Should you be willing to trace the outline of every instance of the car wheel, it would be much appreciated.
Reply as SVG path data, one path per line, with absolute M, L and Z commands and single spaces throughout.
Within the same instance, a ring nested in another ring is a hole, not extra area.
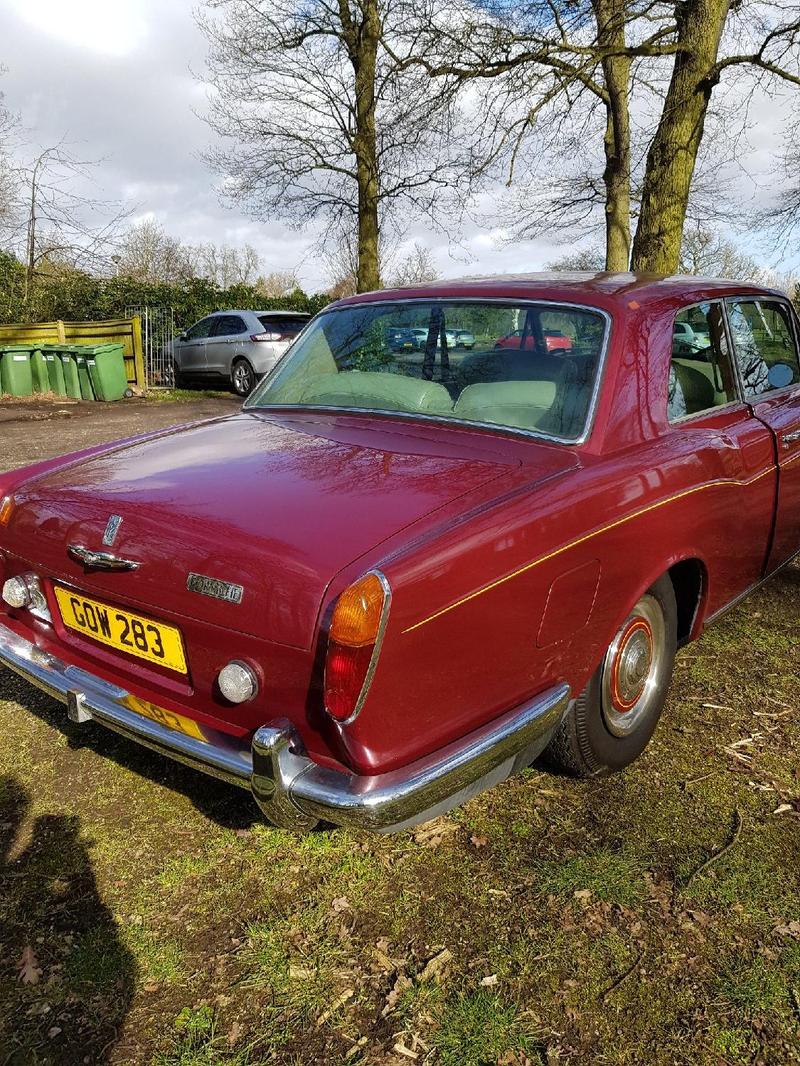
M 256 380 L 255 374 L 253 369 L 249 362 L 244 358 L 240 358 L 235 361 L 232 368 L 232 382 L 234 390 L 238 395 L 244 397 L 248 396 L 255 386 Z
M 185 376 L 182 373 L 177 363 L 173 359 L 171 366 L 172 387 L 176 389 L 181 389 L 186 387 L 187 383 Z
M 673 585 L 665 575 L 641 597 L 616 634 L 599 666 L 584 689 L 571 706 L 545 752 L 545 759 L 557 768 L 575 776 L 595 776 L 622 769 L 641 754 L 654 732 L 665 702 L 672 676 L 677 644 L 677 610 Z

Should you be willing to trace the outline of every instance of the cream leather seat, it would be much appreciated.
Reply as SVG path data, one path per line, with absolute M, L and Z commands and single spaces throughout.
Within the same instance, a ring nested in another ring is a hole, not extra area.
M 470 385 L 462 391 L 453 409 L 454 416 L 459 418 L 534 430 L 550 410 L 556 397 L 556 383 L 551 381 L 504 381 L 495 383 Z
M 302 390 L 298 402 L 307 404 L 403 411 L 415 411 L 420 413 L 452 415 L 453 405 L 449 392 L 442 384 L 390 373 L 363 371 L 341 371 L 336 374 L 322 375 L 307 382 Z

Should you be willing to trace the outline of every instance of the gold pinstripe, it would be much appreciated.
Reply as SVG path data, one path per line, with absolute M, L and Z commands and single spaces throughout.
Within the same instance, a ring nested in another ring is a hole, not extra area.
M 720 479 L 687 489 L 604 525 L 540 557 L 512 572 L 484 586 L 426 617 L 403 630 L 403 634 L 409 633 L 547 561 L 587 541 L 612 530 L 643 515 L 698 492 L 715 487 L 733 486 L 742 488 L 750 486 L 766 476 L 775 472 L 775 468 L 771 466 L 745 481 L 730 479 Z

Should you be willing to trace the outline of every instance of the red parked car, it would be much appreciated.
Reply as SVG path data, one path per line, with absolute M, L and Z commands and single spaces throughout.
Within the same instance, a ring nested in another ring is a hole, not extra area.
M 443 283 L 343 300 L 318 315 L 238 414 L 99 448 L 0 475 L 0 662 L 66 703 L 72 721 L 94 720 L 200 770 L 250 788 L 264 813 L 277 825 L 304 830 L 321 820 L 385 831 L 398 830 L 458 804 L 544 753 L 549 761 L 577 775 L 619 770 L 643 751 L 661 715 L 677 650 L 800 549 L 800 368 L 797 315 L 783 294 L 751 285 L 684 278 L 571 275 Z M 458 357 L 435 343 L 447 329 L 504 337 L 519 325 L 536 339 L 555 314 L 574 342 L 560 357 L 533 345 L 525 378 L 465 383 Z M 432 343 L 412 358 L 389 349 L 387 326 L 426 329 Z M 709 342 L 687 353 L 675 330 L 684 321 Z
M 547 351 L 567 351 L 572 349 L 572 339 L 561 331 L 543 328 L 540 335 L 535 335 L 533 331 L 526 332 L 522 329 L 517 329 L 506 335 L 498 338 L 495 343 L 494 348 L 507 348 L 517 350 L 532 350 L 539 346 L 540 350 Z

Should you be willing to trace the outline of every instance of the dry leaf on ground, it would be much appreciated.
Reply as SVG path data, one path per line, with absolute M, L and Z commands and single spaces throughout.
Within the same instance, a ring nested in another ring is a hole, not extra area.
M 26 945 L 23 951 L 18 965 L 19 979 L 25 984 L 37 984 L 43 974 L 31 945 Z
M 417 980 L 421 983 L 429 981 L 441 975 L 444 969 L 453 958 L 452 952 L 449 949 L 445 948 L 430 960 L 418 976 Z

